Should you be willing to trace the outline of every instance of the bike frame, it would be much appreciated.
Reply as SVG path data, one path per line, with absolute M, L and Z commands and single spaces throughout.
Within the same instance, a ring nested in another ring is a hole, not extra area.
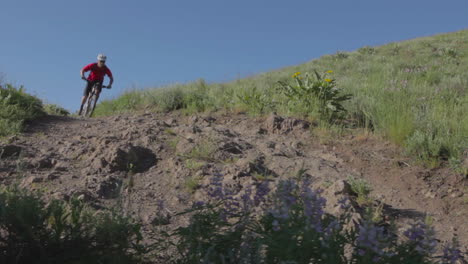
M 91 117 L 92 114 L 94 110 L 96 102 L 96 93 L 95 91 L 100 83 L 99 82 L 94 84 L 86 100 L 84 105 L 83 106 L 82 116 L 85 117 Z M 102 88 L 108 88 L 108 86 L 102 85 Z M 85 81 L 89 82 L 88 80 Z

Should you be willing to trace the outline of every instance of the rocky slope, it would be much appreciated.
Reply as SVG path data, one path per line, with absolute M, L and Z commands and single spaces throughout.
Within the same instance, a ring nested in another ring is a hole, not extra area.
M 199 187 L 209 184 L 210 176 L 216 173 L 223 175 L 223 182 L 240 192 L 247 186 L 260 181 L 269 181 L 273 184 L 279 180 L 305 172 L 313 177 L 315 186 L 323 189 L 330 211 L 334 210 L 339 197 L 347 189 L 344 182 L 350 177 L 367 180 L 372 187 L 371 195 L 382 208 L 384 222 L 394 220 L 402 227 L 414 219 L 423 219 L 428 215 L 432 217 L 440 240 L 449 240 L 455 232 L 463 246 L 468 246 L 466 175 L 459 175 L 447 169 L 430 170 L 420 167 L 398 154 L 400 150 L 389 144 L 363 134 L 358 136 L 347 136 L 324 143 L 310 133 L 315 127 L 306 121 L 272 115 L 268 117 L 254 119 L 242 114 L 184 116 L 176 113 L 164 114 L 144 113 L 144 114 L 93 119 L 81 119 L 50 116 L 30 124 L 26 133 L 10 138 L 0 145 L 0 183 L 7 185 L 17 183 L 23 187 L 43 191 L 50 197 L 65 199 L 75 195 L 97 209 L 119 207 L 129 214 L 139 218 L 146 224 L 153 223 L 164 201 L 164 213 L 169 214 L 183 210 L 204 196 Z M 184 219 L 180 219 L 175 225 L 183 224 Z

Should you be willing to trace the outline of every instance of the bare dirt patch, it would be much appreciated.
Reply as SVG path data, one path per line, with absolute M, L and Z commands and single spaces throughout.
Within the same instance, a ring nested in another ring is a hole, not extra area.
M 346 186 L 342 182 L 351 177 L 368 181 L 373 189 L 369 196 L 383 204 L 384 221 L 395 220 L 402 227 L 410 221 L 431 216 L 440 241 L 450 240 L 455 232 L 464 248 L 468 245 L 467 208 L 467 178 L 448 169 L 425 169 L 400 154 L 401 150 L 390 144 L 369 136 L 348 136 L 323 144 L 310 133 L 316 128 L 306 121 L 272 115 L 264 118 L 251 118 L 242 114 L 184 116 L 178 113 L 164 114 L 145 113 L 131 116 L 124 115 L 95 119 L 79 119 L 68 117 L 48 117 L 32 123 L 23 135 L 10 138 L 8 142 L 0 144 L 4 154 L 0 160 L 0 183 L 8 185 L 16 182 L 24 187 L 42 191 L 50 197 L 65 199 L 75 195 L 97 209 L 119 207 L 128 214 L 139 218 L 147 225 L 155 222 L 159 213 L 161 200 L 165 203 L 165 215 L 183 210 L 204 196 L 199 187 L 209 183 L 210 178 L 214 173 L 223 174 L 223 182 L 240 192 L 246 187 L 265 181 L 275 182 L 305 172 L 314 179 L 313 186 L 322 188 L 331 208 L 337 203 L 336 197 Z M 179 219 L 174 225 L 184 224 L 184 219 Z

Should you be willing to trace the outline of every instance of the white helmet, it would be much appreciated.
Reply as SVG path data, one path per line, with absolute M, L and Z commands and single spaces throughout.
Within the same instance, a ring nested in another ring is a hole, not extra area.
M 106 61 L 107 57 L 103 54 L 99 54 L 97 57 L 97 60 L 100 61 Z

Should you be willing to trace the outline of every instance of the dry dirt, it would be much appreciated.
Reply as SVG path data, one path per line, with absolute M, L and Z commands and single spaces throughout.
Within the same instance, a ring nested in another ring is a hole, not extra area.
M 0 162 L 0 183 L 8 185 L 17 182 L 23 187 L 43 191 L 49 197 L 64 199 L 76 195 L 97 209 L 119 206 L 127 213 L 141 219 L 146 224 L 153 223 L 162 200 L 168 214 L 181 211 L 203 196 L 198 187 L 209 183 L 209 176 L 220 172 L 224 177 L 224 183 L 240 191 L 247 185 L 264 180 L 276 181 L 293 176 L 303 169 L 314 178 L 314 185 L 325 190 L 324 195 L 331 204 L 334 200 L 334 192 L 326 192 L 341 180 L 345 180 L 350 176 L 367 180 L 373 188 L 371 196 L 384 204 L 385 221 L 395 220 L 402 227 L 410 221 L 432 216 L 439 240 L 449 241 L 455 232 L 465 249 L 468 244 L 467 205 L 467 177 L 446 169 L 427 169 L 418 165 L 409 158 L 402 155 L 400 149 L 374 137 L 361 134 L 357 136 L 348 135 L 325 143 L 311 133 L 315 128 L 305 121 L 272 115 L 264 118 L 252 118 L 242 114 L 224 114 L 184 116 L 178 113 L 164 114 L 146 113 L 137 115 L 87 119 L 49 116 L 30 124 L 24 134 L 10 138 L 8 142 L 0 144 L 3 153 Z M 182 218 L 176 225 L 184 224 Z

